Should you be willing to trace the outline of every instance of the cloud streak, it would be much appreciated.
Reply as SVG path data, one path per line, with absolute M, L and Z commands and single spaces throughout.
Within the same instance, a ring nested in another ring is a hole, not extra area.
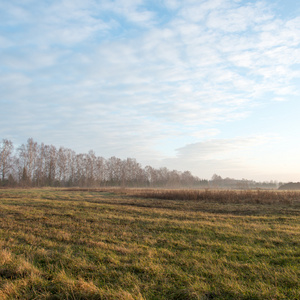
M 300 62 L 300 16 L 284 17 L 276 13 L 276 6 L 266 1 L 243 2 L 230 0 L 192 1 L 181 1 L 169 0 L 156 3 L 142 0 L 94 1 L 73 1 L 69 0 L 48 2 L 11 0 L 0 4 L 1 17 L 4 30 L 0 30 L 0 61 L 1 123 L 0 136 L 12 138 L 16 142 L 22 142 L 29 136 L 48 143 L 61 144 L 79 151 L 93 148 L 101 155 L 133 156 L 147 163 L 147 157 L 153 157 L 162 163 L 177 154 L 180 159 L 184 156 L 194 158 L 194 152 L 206 156 L 211 151 L 210 159 L 222 153 L 234 152 L 239 147 L 251 148 L 252 143 L 261 143 L 249 137 L 259 134 L 272 136 L 272 132 L 251 132 L 248 122 L 255 122 L 255 114 L 261 109 L 273 109 L 279 103 L 290 103 L 299 96 Z M 229 129 L 232 123 L 239 124 L 247 133 L 243 144 L 240 133 Z M 172 140 L 173 149 L 167 144 Z M 12 126 L 2 126 L 10 122 Z M 226 159 L 233 162 L 229 155 Z M 215 151 L 220 144 L 220 151 Z

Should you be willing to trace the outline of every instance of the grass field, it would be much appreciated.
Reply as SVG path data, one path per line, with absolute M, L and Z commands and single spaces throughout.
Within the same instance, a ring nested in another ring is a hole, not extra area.
M 300 193 L 295 192 L 233 191 L 172 191 L 105 189 L 101 190 L 51 189 L 8 189 L 0 191 L 0 299 L 204 299 L 300 299 Z

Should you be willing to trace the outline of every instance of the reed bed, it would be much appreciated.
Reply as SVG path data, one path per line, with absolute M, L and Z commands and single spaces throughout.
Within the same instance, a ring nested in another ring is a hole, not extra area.
M 259 189 L 253 190 L 236 190 L 214 189 L 170 189 L 148 188 L 131 188 L 109 187 L 103 188 L 73 188 L 63 189 L 64 191 L 91 192 L 97 192 L 102 193 L 108 192 L 123 195 L 145 198 L 149 199 L 172 200 L 195 201 L 203 201 L 225 203 L 266 204 L 300 204 L 300 191 L 294 190 L 295 191 L 273 190 L 263 190 Z
M 198 201 L 204 201 L 224 203 L 270 204 L 287 204 L 300 203 L 300 191 L 286 191 L 264 190 L 215 190 L 211 189 L 199 190 L 173 189 L 149 189 L 135 190 L 131 189 L 123 192 L 136 197 L 150 198 L 154 199 L 169 200 Z

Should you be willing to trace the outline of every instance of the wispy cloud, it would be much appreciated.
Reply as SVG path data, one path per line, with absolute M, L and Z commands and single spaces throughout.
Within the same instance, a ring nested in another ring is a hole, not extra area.
M 239 133 L 226 132 L 226 125 L 236 122 L 248 129 L 251 122 L 256 122 L 254 113 L 263 108 L 273 109 L 278 103 L 288 103 L 300 95 L 300 16 L 284 17 L 276 13 L 276 4 L 265 1 L 235 1 L 231 0 L 185 1 L 168 0 L 159 2 L 138 0 L 94 1 L 55 0 L 50 2 L 36 1 L 12 1 L 0 3 L 0 15 L 3 25 L 0 34 L 0 60 L 1 124 L 13 123 L 13 127 L 1 126 L 0 135 L 24 141 L 28 136 L 50 143 L 60 143 L 83 151 L 87 148 L 92 148 L 106 156 L 112 155 L 141 157 L 145 161 L 151 156 L 159 160 L 166 158 L 169 140 L 177 140 L 170 152 L 170 158 L 177 152 L 178 158 L 184 156 L 196 158 L 193 154 L 206 155 L 211 151 L 210 160 L 219 155 L 217 148 L 229 149 L 228 154 L 245 145 L 260 143 L 255 139 L 250 138 L 241 139 Z M 234 164 L 229 155 L 224 159 Z M 246 133 L 252 137 L 257 131 Z M 167 151 L 161 151 L 164 146 Z
M 261 136 L 262 137 L 246 137 L 230 139 L 212 139 L 201 142 L 186 145 L 186 146 L 177 149 L 177 155 L 182 158 L 195 161 L 200 160 L 205 160 L 212 159 L 225 154 L 231 153 L 238 151 L 244 150 L 252 146 L 257 146 L 262 143 L 265 143 L 269 140 L 265 137 Z

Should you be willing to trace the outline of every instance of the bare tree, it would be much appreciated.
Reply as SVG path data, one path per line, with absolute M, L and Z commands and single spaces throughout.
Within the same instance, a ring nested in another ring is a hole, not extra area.
M 97 157 L 96 159 L 95 166 L 96 170 L 95 171 L 95 179 L 98 185 L 102 185 L 106 182 L 107 178 L 106 169 L 105 167 L 106 163 L 105 159 L 102 157 Z
M 27 184 L 31 184 L 32 183 L 35 171 L 38 154 L 38 144 L 31 138 L 29 138 L 26 145 L 23 144 L 18 148 L 20 161 L 22 165 L 22 177 L 24 178 L 26 177 Z
M 86 182 L 86 186 L 94 186 L 95 184 L 96 163 L 97 158 L 93 150 L 90 150 L 88 154 L 86 155 L 85 160 L 85 172 Z
M 108 179 L 109 184 L 114 185 L 118 185 L 121 183 L 122 175 L 122 160 L 119 158 L 113 156 L 106 161 L 106 164 Z
M 13 165 L 13 160 L 12 156 L 13 150 L 13 144 L 10 140 L 4 139 L 3 139 L 1 144 L 0 145 L 0 162 L 1 178 L 3 183 L 5 180 Z
M 65 185 L 66 181 L 67 171 L 68 166 L 67 165 L 67 156 L 66 149 L 62 147 L 60 147 L 57 153 L 57 180 L 59 181 L 60 185 Z
M 174 187 L 179 186 L 181 184 L 180 179 L 180 174 L 181 176 L 180 172 L 179 172 L 175 170 L 171 171 L 170 171 L 168 175 L 168 185 Z
M 57 150 L 55 146 L 51 145 L 45 145 L 44 152 L 45 150 L 45 170 L 46 180 L 46 184 L 52 186 L 55 184 L 57 167 Z
M 38 146 L 38 153 L 36 161 L 36 167 L 35 171 L 34 178 L 35 181 L 37 186 L 42 186 L 46 184 L 46 148 L 44 144 L 42 142 L 42 144 Z
M 67 155 L 66 153 L 67 159 L 68 172 L 67 179 L 67 185 L 70 186 L 74 185 L 76 174 L 76 155 L 75 151 L 71 150 L 72 149 L 67 149 Z

